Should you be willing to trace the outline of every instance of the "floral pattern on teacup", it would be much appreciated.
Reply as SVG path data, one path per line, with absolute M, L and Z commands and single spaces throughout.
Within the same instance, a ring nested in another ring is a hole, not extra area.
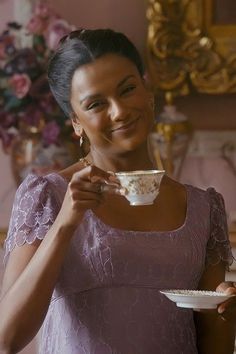
M 141 194 L 154 193 L 158 191 L 159 189 L 161 180 L 163 176 L 163 173 L 155 173 L 157 174 L 139 175 L 127 175 L 129 174 L 120 175 L 118 174 L 117 176 L 121 183 L 122 187 L 126 189 L 128 194 Z

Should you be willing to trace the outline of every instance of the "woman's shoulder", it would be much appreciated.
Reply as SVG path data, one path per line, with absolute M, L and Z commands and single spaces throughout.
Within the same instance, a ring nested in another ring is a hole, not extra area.
M 31 203 L 33 202 L 35 206 L 36 205 L 42 204 L 42 200 L 45 201 L 51 198 L 57 200 L 62 200 L 66 191 L 67 187 L 67 180 L 63 173 L 55 171 L 52 171 L 44 175 L 40 175 L 33 173 L 28 174 L 21 183 L 18 187 L 15 196 L 14 201 L 14 205 L 21 205 L 24 201 L 24 204 Z
M 162 181 L 162 190 L 172 194 L 173 196 L 177 197 L 184 197 L 186 194 L 186 185 L 179 182 L 172 178 L 168 176 L 164 176 L 163 180 Z
M 197 203 L 211 204 L 211 200 L 217 199 L 222 195 L 216 191 L 214 187 L 209 187 L 205 189 L 195 186 L 191 184 L 183 183 L 177 181 L 169 177 L 166 177 L 163 181 L 163 186 L 166 191 L 168 191 L 169 192 L 165 194 L 170 194 L 179 201 L 183 201 L 187 200 L 192 202 L 191 203 Z
M 166 175 L 163 178 L 161 185 L 159 199 L 159 203 L 157 204 L 168 205 L 173 205 L 179 208 L 180 209 L 186 210 L 186 207 L 188 198 L 188 194 L 185 185 L 177 181 Z
M 38 194 L 40 191 L 44 191 L 52 188 L 58 186 L 60 186 L 66 182 L 61 174 L 56 172 L 51 172 L 49 173 L 44 175 L 40 175 L 33 173 L 29 173 L 23 180 L 18 187 L 16 193 L 16 195 L 23 195 L 26 193 L 34 193 Z
M 224 198 L 221 193 L 212 186 L 210 186 L 206 188 L 205 189 L 200 187 L 189 184 L 183 184 L 179 183 L 181 185 L 177 188 L 181 188 L 180 186 L 184 187 L 186 190 L 188 195 L 191 196 L 190 200 L 191 200 L 193 204 L 204 205 L 205 205 L 211 208 L 209 209 L 219 208 L 223 210 L 224 210 L 225 206 Z M 177 185 L 178 183 L 179 182 L 173 182 Z
M 84 164 L 80 159 L 79 161 L 58 172 L 58 175 L 62 178 L 69 183 L 74 173 L 78 172 L 79 171 L 84 168 Z
M 194 185 L 187 183 L 183 183 L 176 180 L 166 175 L 164 179 L 163 177 L 163 182 L 162 184 L 167 186 L 172 189 L 178 191 L 183 191 L 187 189 L 189 189 L 196 192 L 200 194 L 214 194 L 219 195 L 220 193 L 212 186 L 210 186 L 206 188 L 205 189 L 199 186 Z
M 189 190 L 197 197 L 206 199 L 209 202 L 213 201 L 211 200 L 216 200 L 223 199 L 223 197 L 220 192 L 216 190 L 213 186 L 210 186 L 206 188 L 205 189 L 200 187 L 189 184 L 185 184 L 185 188 Z

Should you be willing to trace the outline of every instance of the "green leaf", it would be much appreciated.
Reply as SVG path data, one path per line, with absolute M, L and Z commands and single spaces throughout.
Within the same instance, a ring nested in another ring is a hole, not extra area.
M 23 100 L 19 99 L 15 96 L 11 96 L 8 100 L 5 105 L 5 110 L 8 111 L 14 110 L 20 108 L 23 104 Z

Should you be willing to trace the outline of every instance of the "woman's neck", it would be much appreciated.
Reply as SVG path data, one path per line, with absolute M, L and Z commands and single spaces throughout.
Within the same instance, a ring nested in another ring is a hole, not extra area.
M 125 154 L 118 154 L 110 156 L 106 154 L 92 150 L 90 152 L 87 156 L 87 160 L 91 163 L 104 170 L 116 172 L 119 171 L 144 170 L 151 169 L 155 168 L 154 164 L 149 155 L 147 148 L 139 151 L 126 152 Z

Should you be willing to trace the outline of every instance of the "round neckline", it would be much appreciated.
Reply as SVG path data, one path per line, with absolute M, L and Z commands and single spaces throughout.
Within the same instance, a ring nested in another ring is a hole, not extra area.
M 186 226 L 188 222 L 190 210 L 190 190 L 189 186 L 184 184 L 185 189 L 186 193 L 186 203 L 187 203 L 186 207 L 186 211 L 185 218 L 183 224 L 178 227 L 178 228 L 171 230 L 167 230 L 161 231 L 155 230 L 147 231 L 149 230 L 144 231 L 138 230 L 130 230 L 114 227 L 108 224 L 103 221 L 90 209 L 88 209 L 86 213 L 86 217 L 90 216 L 102 227 L 109 230 L 110 231 L 114 230 L 113 231 L 120 234 L 120 233 L 125 234 L 154 234 L 170 234 L 177 233 L 183 230 Z
M 185 218 L 183 224 L 178 227 L 178 228 L 171 230 L 157 231 L 159 230 L 148 231 L 134 230 L 130 230 L 119 228 L 114 227 L 108 224 L 103 221 L 90 209 L 88 209 L 85 213 L 84 217 L 86 218 L 90 216 L 102 227 L 109 230 L 110 231 L 112 230 L 117 233 L 129 234 L 148 234 L 146 233 L 153 234 L 170 234 L 177 233 L 181 231 L 185 228 L 189 218 L 190 210 L 190 186 L 186 184 L 183 184 L 186 194 L 186 211 Z M 54 175 L 60 179 L 67 185 L 68 185 L 68 181 L 63 176 L 56 172 L 52 172 L 47 176 Z

